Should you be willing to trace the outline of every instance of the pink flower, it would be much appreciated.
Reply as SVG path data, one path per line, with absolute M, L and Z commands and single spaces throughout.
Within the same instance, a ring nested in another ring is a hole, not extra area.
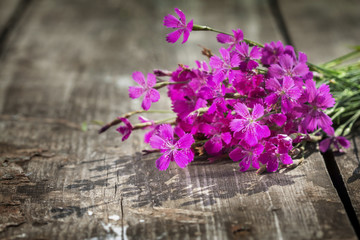
M 116 130 L 123 135 L 122 140 L 123 141 L 125 141 L 130 135 L 132 131 L 133 127 L 132 125 L 127 118 L 119 118 L 125 125 L 126 126 L 121 126 L 118 128 Z
M 190 134 L 184 134 L 178 141 L 174 140 L 174 131 L 170 124 L 164 124 L 159 126 L 158 132 L 151 137 L 150 142 L 151 147 L 156 149 L 160 149 L 160 152 L 164 154 L 158 159 L 156 161 L 156 165 L 158 169 L 162 171 L 167 169 L 169 165 L 170 161 L 175 161 L 180 168 L 184 168 L 189 163 L 193 160 L 194 154 L 191 149 L 191 146 L 194 142 L 194 137 Z
M 216 56 L 215 55 L 210 58 L 210 65 L 214 70 L 215 68 L 215 74 L 213 75 L 213 79 L 216 83 L 220 83 L 221 82 L 229 76 L 229 73 L 233 67 L 237 67 L 239 65 L 240 61 L 239 56 L 236 54 L 230 54 L 230 52 L 224 48 L 221 48 L 219 51 L 222 57 L 222 60 L 220 57 Z
M 242 41 L 244 37 L 243 33 L 241 29 L 236 29 L 238 30 L 232 30 L 234 34 L 234 36 L 231 36 L 227 34 L 223 34 L 223 33 L 218 34 L 216 38 L 217 38 L 218 42 L 225 44 L 229 44 L 230 45 L 227 50 L 229 50 L 230 51 L 234 46 Z
M 279 56 L 284 53 L 284 48 L 282 43 L 283 42 L 279 41 L 276 43 L 274 42 L 268 43 L 267 42 L 262 50 L 262 55 L 261 62 L 265 65 L 270 65 L 276 63 L 277 63 Z
M 230 152 L 229 156 L 233 161 L 237 161 L 242 160 L 239 164 L 240 168 L 240 171 L 245 172 L 250 166 L 251 164 L 254 168 L 258 169 L 260 167 L 259 164 L 258 159 L 261 153 L 263 152 L 264 148 L 261 144 L 257 144 L 253 146 L 252 147 L 245 143 L 242 143 L 241 145 Z
M 180 37 L 183 32 L 183 39 L 182 43 L 184 43 L 187 41 L 191 31 L 192 31 L 193 25 L 193 20 L 189 21 L 186 25 L 186 17 L 184 13 L 179 9 L 175 7 L 175 11 L 179 17 L 179 19 L 172 15 L 168 15 L 164 17 L 163 25 L 169 28 L 177 29 L 177 30 L 167 35 L 166 40 L 170 43 L 175 43 Z
M 317 90 L 315 81 L 311 80 L 307 80 L 305 84 L 306 87 L 305 96 L 310 105 L 310 106 L 306 105 L 304 114 L 305 118 L 303 121 L 303 125 L 305 129 L 309 131 L 313 131 L 319 127 L 323 129 L 327 129 L 332 125 L 332 121 L 330 117 L 322 111 L 335 105 L 335 100 L 331 95 L 329 86 L 323 83 Z
M 286 165 L 294 163 L 292 159 L 288 153 L 292 148 L 292 140 L 289 136 L 282 134 L 280 134 L 275 137 L 272 137 L 265 145 L 265 152 L 259 156 L 259 159 L 258 159 L 261 163 L 266 165 L 267 171 L 271 172 L 275 172 L 278 168 L 280 162 L 281 162 Z
M 288 76 L 294 78 L 304 78 L 308 74 L 309 70 L 308 66 L 306 65 L 307 57 L 304 53 L 300 52 L 298 54 L 298 58 L 297 60 L 292 56 L 288 54 L 284 54 L 279 56 L 279 60 L 277 64 L 272 64 L 269 68 L 269 75 L 278 79 L 282 79 L 284 76 Z
M 344 152 L 343 151 L 341 147 L 348 148 L 350 147 L 350 141 L 345 138 L 346 137 L 338 136 L 336 137 L 334 133 L 334 129 L 331 127 L 327 129 L 326 128 L 326 133 L 327 133 L 329 137 L 323 140 L 319 143 L 319 148 L 321 152 L 325 152 L 330 148 L 331 144 L 340 152 Z
M 265 125 L 260 124 L 257 119 L 261 118 L 264 114 L 264 107 L 259 104 L 255 104 L 252 113 L 250 114 L 248 109 L 246 105 L 242 103 L 237 103 L 234 107 L 236 113 L 242 118 L 238 119 L 231 120 L 230 126 L 231 130 L 235 132 L 234 137 L 238 139 L 243 139 L 249 146 L 253 146 L 257 144 L 259 140 L 270 136 L 270 129 Z
M 293 107 L 293 106 L 300 97 L 301 95 L 301 90 L 296 86 L 294 82 L 290 77 L 286 76 L 285 76 L 282 81 L 282 85 L 276 78 L 271 78 L 266 81 L 266 88 L 270 90 L 273 90 L 274 92 L 270 94 L 265 98 L 265 102 L 269 105 L 273 105 L 277 102 L 280 97 L 281 101 L 281 108 L 282 112 L 286 113 L 290 111 Z
M 147 111 L 151 107 L 151 103 L 153 102 L 157 102 L 160 98 L 160 94 L 157 90 L 152 88 L 156 83 L 156 78 L 154 74 L 148 73 L 147 77 L 147 81 L 146 82 L 143 73 L 137 71 L 132 74 L 132 76 L 135 82 L 136 82 L 141 86 L 133 86 L 129 87 L 129 94 L 130 98 L 134 99 L 138 98 L 143 95 L 145 95 L 142 104 L 142 108 Z
M 255 68 L 259 65 L 254 59 L 260 59 L 261 57 L 261 50 L 259 47 L 255 46 L 252 48 L 250 52 L 249 51 L 249 46 L 247 43 L 243 42 L 240 43 L 235 46 L 237 52 L 239 55 L 241 61 L 239 66 L 242 71 L 250 71 Z

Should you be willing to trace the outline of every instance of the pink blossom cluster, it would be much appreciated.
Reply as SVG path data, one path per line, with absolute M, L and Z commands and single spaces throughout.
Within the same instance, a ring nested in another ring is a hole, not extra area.
M 172 104 L 172 109 L 176 116 L 176 121 L 172 124 L 161 124 L 141 118 L 142 123 L 147 122 L 145 140 L 151 147 L 160 151 L 163 155 L 155 162 L 158 170 L 166 170 L 172 160 L 181 168 L 187 166 L 199 152 L 195 152 L 195 147 L 208 155 L 212 160 L 227 155 L 231 160 L 239 162 L 240 171 L 246 171 L 251 166 L 257 169 L 263 164 L 270 173 L 276 171 L 280 164 L 291 164 L 293 146 L 307 138 L 308 134 L 321 129 L 333 137 L 332 119 L 323 111 L 334 106 L 335 102 L 328 86 L 324 84 L 317 86 L 307 65 L 307 56 L 300 52 L 296 53 L 292 46 L 284 46 L 280 41 L 268 43 L 263 47 L 251 46 L 244 41 L 242 30 L 233 30 L 233 35 L 217 34 L 217 41 L 225 45 L 219 51 L 219 55 L 212 55 L 208 61 L 196 61 L 196 67 L 180 65 L 173 72 L 154 70 L 154 74 L 149 73 L 146 79 L 140 71 L 133 74 L 133 79 L 140 85 L 129 89 L 130 98 L 143 97 L 142 108 L 148 110 L 152 103 L 158 101 L 161 96 L 155 87 L 161 77 L 168 77 L 168 96 Z M 185 15 L 178 9 L 174 9 L 180 18 L 168 14 L 164 19 L 164 25 L 175 30 L 167 36 L 167 42 L 175 43 L 184 34 L 183 43 L 187 41 L 193 26 L 193 21 L 186 23 Z M 133 127 L 127 119 L 123 119 L 124 125 L 117 130 L 123 134 L 125 139 L 129 136 Z M 321 145 L 324 150 L 331 142 L 335 142 L 336 138 L 332 137 Z

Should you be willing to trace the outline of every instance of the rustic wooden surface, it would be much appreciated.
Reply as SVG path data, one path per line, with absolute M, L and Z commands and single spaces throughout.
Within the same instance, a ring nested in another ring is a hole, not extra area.
M 334 155 L 335 159 L 340 171 L 340 173 L 347 189 L 351 202 L 354 208 L 357 219 L 360 221 L 360 182 L 359 184 L 360 178 L 360 160 L 359 156 L 360 142 L 360 137 L 353 137 L 351 140 L 351 147 L 345 150 L 344 153 L 335 153 Z
M 167 32 L 161 25 L 162 17 L 178 6 L 196 21 L 222 29 L 242 28 L 247 37 L 261 42 L 282 39 L 266 1 L 184 1 L 175 3 L 168 1 L 138 1 L 32 1 L 7 39 L 0 65 L 0 239 L 230 239 L 357 239 L 338 195 L 330 179 L 321 155 L 314 148 L 303 163 L 295 169 L 272 174 L 256 175 L 254 171 L 239 173 L 237 164 L 228 160 L 211 164 L 204 160 L 193 162 L 187 169 L 180 169 L 173 165 L 165 172 L 157 171 L 154 164 L 158 154 L 142 156 L 139 152 L 146 147 L 142 142 L 142 133 L 134 133 L 127 142 L 120 142 L 120 137 L 112 130 L 98 137 L 95 126 L 90 126 L 88 132 L 81 132 L 80 125 L 83 121 L 110 120 L 121 113 L 137 109 L 141 102 L 127 100 L 127 88 L 131 83 L 131 72 L 138 70 L 147 72 L 155 68 L 174 69 L 178 63 L 193 65 L 194 59 L 201 59 L 199 44 L 217 50 L 218 46 L 212 33 L 193 33 L 187 45 L 165 43 L 164 37 Z M 167 101 L 160 101 L 153 108 L 169 107 Z
M 351 51 L 350 47 L 359 45 L 360 41 L 360 33 L 359 29 L 360 23 L 360 16 L 358 12 L 360 8 L 360 2 L 351 0 L 346 3 L 334 0 L 326 1 L 322 0 L 318 1 L 309 1 L 293 2 L 281 0 L 280 4 L 284 18 L 294 43 L 298 50 L 308 53 L 309 59 L 316 63 L 320 63 L 328 61 Z M 359 132 L 355 132 L 352 141 L 352 148 L 345 150 L 346 154 L 340 154 L 339 152 L 329 153 L 325 156 L 329 170 L 333 172 L 333 181 L 339 192 L 345 205 L 349 206 L 348 214 L 357 227 L 357 235 L 360 231 L 360 197 L 359 193 L 360 187 L 360 165 L 358 152 L 359 144 Z M 329 6 L 325 9 L 322 7 L 325 5 Z M 344 196 L 347 192 L 349 196 Z

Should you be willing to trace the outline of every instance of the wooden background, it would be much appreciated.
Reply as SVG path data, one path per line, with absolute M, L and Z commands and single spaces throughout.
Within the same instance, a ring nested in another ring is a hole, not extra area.
M 298 50 L 306 52 L 311 62 L 320 63 L 348 52 L 348 46 L 360 45 L 360 1 L 339 1 L 332 0 L 276 1 L 205 0 L 197 1 L 96 0 L 92 1 L 0 0 L 0 239 L 358 239 L 360 229 L 360 163 L 358 155 L 359 138 L 352 138 L 352 147 L 343 155 L 329 153 L 323 157 L 314 146 L 310 149 L 304 162 L 295 169 L 271 174 L 258 175 L 253 171 L 239 173 L 237 164 L 229 160 L 210 164 L 205 160 L 192 162 L 185 170 L 173 165 L 165 172 L 159 172 L 155 166 L 156 154 L 142 156 L 140 152 L 147 147 L 142 141 L 142 132 L 134 133 L 128 141 L 121 143 L 121 137 L 113 129 L 99 136 L 97 132 L 98 127 L 91 125 L 86 132 L 81 131 L 80 124 L 85 121 L 99 120 L 108 121 L 125 112 L 139 109 L 140 100 L 129 101 L 127 89 L 132 83 L 131 74 L 135 70 L 150 72 L 155 68 L 174 70 L 179 62 L 193 66 L 195 59 L 205 59 L 201 54 L 199 44 L 217 52 L 218 46 L 214 33 L 193 32 L 188 43 L 171 45 L 163 39 L 168 32 L 162 25 L 162 18 L 177 6 L 197 23 L 228 31 L 235 28 L 242 28 L 247 38 L 260 42 L 290 40 Z M 154 110 L 170 107 L 165 99 L 153 105 Z

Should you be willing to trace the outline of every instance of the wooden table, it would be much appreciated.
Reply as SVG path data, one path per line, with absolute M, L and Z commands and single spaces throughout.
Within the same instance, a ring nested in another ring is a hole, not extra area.
M 360 231 L 360 176 L 358 151 L 360 139 L 354 138 L 350 149 L 343 155 L 322 155 L 314 148 L 301 165 L 292 170 L 269 174 L 258 175 L 253 171 L 242 173 L 238 171 L 238 165 L 230 160 L 210 164 L 207 160 L 195 161 L 183 170 L 172 164 L 164 173 L 155 168 L 156 153 L 144 156 L 139 152 L 147 147 L 142 141 L 142 132 L 134 133 L 128 141 L 121 143 L 121 137 L 113 130 L 98 136 L 96 126 L 90 125 L 88 131 L 82 132 L 80 126 L 82 122 L 96 120 L 108 121 L 121 114 L 138 108 L 140 102 L 128 100 L 127 87 L 132 84 L 131 73 L 136 70 L 148 72 L 155 68 L 174 70 L 178 63 L 194 65 L 194 59 L 202 59 L 200 44 L 216 52 L 220 45 L 216 43 L 215 34 L 202 32 L 192 33 L 189 43 L 170 45 L 163 38 L 168 31 L 162 26 L 162 18 L 177 6 L 197 23 L 204 24 L 228 31 L 235 28 L 243 28 L 247 38 L 260 42 L 267 42 L 287 39 L 293 42 L 298 50 L 306 52 L 312 62 L 319 63 L 348 52 L 348 46 L 360 44 L 360 1 L 284 1 L 279 1 L 280 9 L 276 8 L 276 1 L 260 1 L 210 0 L 194 1 L 98 0 L 90 1 L 0 0 L 0 239 L 314 239 L 357 239 Z M 171 107 L 165 99 L 152 106 L 156 109 Z

